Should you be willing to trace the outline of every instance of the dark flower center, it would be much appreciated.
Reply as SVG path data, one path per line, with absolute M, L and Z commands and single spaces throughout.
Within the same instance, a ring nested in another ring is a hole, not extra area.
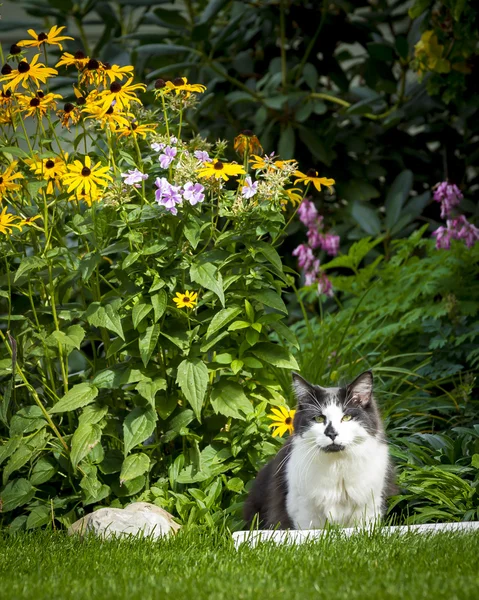
M 21 61 L 18 65 L 18 72 L 23 74 L 28 72 L 30 70 L 30 66 L 27 62 L 23 61 Z
M 0 185 L 3 184 L 3 178 L 4 177 L 0 176 Z
M 185 84 L 184 79 L 180 77 L 176 78 L 172 81 L 175 86 L 181 86 Z
M 81 50 L 77 50 L 74 55 L 74 58 L 80 60 L 80 59 L 84 59 L 86 58 L 84 52 Z
M 3 75 L 7 75 L 11 74 L 12 70 L 12 67 L 7 63 L 2 66 L 1 73 Z
M 64 112 L 67 113 L 71 112 L 74 108 L 74 106 L 73 104 L 68 102 L 64 106 Z
M 308 176 L 306 177 L 312 178 L 317 177 L 317 171 L 313 169 L 309 169 L 306 174 Z
M 45 167 L 49 169 L 53 168 L 55 164 L 53 160 L 50 159 L 45 163 Z
M 99 62 L 95 59 L 90 59 L 86 66 L 87 69 L 91 70 L 95 70 L 99 68 Z
M 136 123 L 132 123 L 131 128 L 133 129 L 131 130 L 136 130 L 138 126 Z
M 109 115 L 113 113 L 114 109 L 112 104 L 108 109 L 105 114 Z
M 87 177 L 91 174 L 91 170 L 87 167 L 83 167 L 82 172 L 81 170 L 81 175 L 85 177 Z
M 1 92 L 1 97 L 6 98 L 10 98 L 12 94 L 11 90 L 7 90 L 6 92 L 2 91 Z
M 48 37 L 46 33 L 42 32 L 38 35 L 38 41 L 43 41 L 47 39 L 48 39 Z
M 293 422 L 292 421 L 291 417 L 287 417 L 285 420 L 285 424 L 288 425 L 289 425 Z
M 78 98 L 77 99 L 77 104 L 80 106 L 84 105 L 86 102 L 86 98 L 82 96 Z
M 103 69 L 108 70 L 112 69 L 111 68 L 111 64 L 108 62 L 102 62 L 102 65 Z
M 224 165 L 223 164 L 222 162 L 218 160 L 215 164 L 214 167 L 216 170 L 222 170 Z
M 20 53 L 21 53 L 22 50 L 21 47 L 16 44 L 13 44 L 10 48 L 10 54 L 12 55 L 16 55 Z
M 117 82 L 113 82 L 110 87 L 110 91 L 113 93 L 118 93 L 121 91 L 122 87 L 122 85 L 121 84 Z
M 40 99 L 38 98 L 33 98 L 30 102 L 30 106 L 33 107 L 38 107 L 40 104 Z
M 161 89 L 165 87 L 166 83 L 163 79 L 160 78 L 155 81 L 155 86 L 154 84 L 155 89 Z
M 255 134 L 250 130 L 246 129 L 241 132 L 243 136 L 251 137 Z
M 40 90 L 38 90 L 37 93 L 37 97 L 40 98 L 44 98 L 44 93 Z

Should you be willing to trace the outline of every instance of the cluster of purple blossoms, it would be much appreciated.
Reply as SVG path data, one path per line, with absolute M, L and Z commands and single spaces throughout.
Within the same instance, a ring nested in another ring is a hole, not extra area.
M 195 157 L 196 158 L 203 163 L 208 162 L 212 162 L 212 160 L 209 156 L 208 151 L 197 150 L 193 152 Z
M 445 181 L 438 184 L 435 189 L 434 196 L 434 200 L 441 203 L 441 218 L 446 219 L 446 227 L 441 226 L 431 234 L 436 238 L 436 249 L 450 249 L 452 239 L 462 240 L 469 249 L 479 240 L 479 229 L 469 222 L 464 215 L 460 215 L 454 218 L 450 218 L 455 208 L 459 205 L 460 201 L 463 197 L 462 193 L 456 185 Z
M 141 182 L 148 178 L 148 174 L 144 174 L 136 168 L 132 170 L 130 170 L 126 173 L 121 173 L 121 175 L 124 179 L 124 183 L 127 185 L 131 185 L 137 188 L 141 188 Z
M 253 182 L 252 181 L 251 177 L 249 175 L 245 178 L 244 185 L 241 192 L 243 197 L 247 199 L 249 199 L 253 197 L 257 193 L 258 189 L 258 183 L 257 181 Z
M 170 146 L 165 146 L 161 155 L 160 153 L 159 159 L 160 165 L 162 169 L 167 169 L 173 161 L 177 154 L 177 148 Z
M 298 213 L 300 220 L 308 229 L 307 233 L 308 243 L 299 245 L 292 254 L 298 258 L 298 267 L 303 270 L 305 278 L 305 285 L 309 286 L 317 282 L 318 288 L 318 293 L 333 296 L 332 285 L 324 272 L 320 268 L 320 260 L 314 256 L 313 250 L 319 248 L 323 250 L 328 254 L 335 257 L 339 251 L 340 237 L 330 233 L 323 232 L 323 217 L 318 212 L 314 204 L 310 200 L 304 199 L 298 209 Z
M 183 200 L 188 201 L 192 206 L 203 201 L 205 197 L 204 190 L 204 186 L 198 183 L 187 182 L 183 187 L 171 185 L 165 177 L 157 178 L 155 182 L 157 189 L 155 192 L 155 201 L 173 215 L 178 215 L 177 206 L 182 204 Z

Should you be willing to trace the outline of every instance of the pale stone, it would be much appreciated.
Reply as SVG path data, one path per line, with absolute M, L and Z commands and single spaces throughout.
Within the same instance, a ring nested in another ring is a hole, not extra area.
M 241 545 L 246 544 L 254 548 L 259 542 L 273 542 L 279 544 L 300 544 L 318 539 L 330 532 L 326 529 L 317 529 L 315 530 L 270 530 L 240 531 L 233 533 L 233 538 L 236 549 Z M 339 529 L 334 531 L 347 537 L 356 534 L 380 531 L 383 535 L 400 534 L 406 534 L 412 532 L 420 534 L 431 534 L 443 532 L 466 532 L 479 531 L 479 521 L 473 522 L 442 523 L 430 524 L 424 524 L 401 526 L 379 526 L 374 525 L 369 528 L 362 528 L 358 527 Z
M 89 514 L 75 522 L 68 530 L 69 535 L 77 534 L 82 535 L 91 533 L 105 539 L 122 536 L 134 536 L 138 535 L 155 538 L 161 537 L 177 531 L 180 527 L 169 513 L 163 509 L 153 504 L 145 502 L 135 502 L 123 509 L 115 508 L 102 508 Z

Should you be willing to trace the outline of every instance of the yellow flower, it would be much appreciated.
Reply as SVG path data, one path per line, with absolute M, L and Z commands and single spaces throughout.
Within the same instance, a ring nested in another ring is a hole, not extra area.
M 119 110 L 117 106 L 112 104 L 105 112 L 101 106 L 93 103 L 87 102 L 87 106 L 81 111 L 89 115 L 86 119 L 92 118 L 100 122 L 101 128 L 109 127 L 111 131 L 115 131 L 119 128 L 128 128 L 130 125 L 130 121 L 125 117 L 131 113 L 124 113 Z
M 300 188 L 293 188 L 289 189 L 285 189 L 284 191 L 287 196 L 288 200 L 284 200 L 284 209 L 286 205 L 289 201 L 294 207 L 297 204 L 301 203 L 302 199 L 303 199 L 303 195 L 301 192 Z
M 27 90 L 31 79 L 35 83 L 36 87 L 39 87 L 39 81 L 45 83 L 48 78 L 58 74 L 58 72 L 54 69 L 46 67 L 44 64 L 37 62 L 41 54 L 36 54 L 33 58 L 30 63 L 24 60 L 19 63 L 17 69 L 13 69 L 7 74 L 2 75 L 0 78 L 0 82 L 8 82 L 4 87 L 4 92 L 10 89 L 14 92 L 20 84 Z
M 191 309 L 195 307 L 197 303 L 198 293 L 194 292 L 187 291 L 184 293 L 177 292 L 173 300 L 177 306 L 178 309 L 186 307 Z
M 13 191 L 21 189 L 21 185 L 15 182 L 15 179 L 19 179 L 23 178 L 23 174 L 12 172 L 17 168 L 18 161 L 12 161 L 8 167 L 2 173 L 0 170 L 0 200 L 7 193 Z
M 197 170 L 199 177 L 213 177 L 216 179 L 223 179 L 224 181 L 228 181 L 230 176 L 246 175 L 244 168 L 240 165 L 232 163 L 225 163 L 217 159 L 213 161 L 205 164 Z
M 134 66 L 127 66 L 111 65 L 106 62 L 101 62 L 101 69 L 103 73 L 103 79 L 106 86 L 109 80 L 110 84 L 117 80 L 122 80 L 126 77 L 133 77 Z
M 243 130 L 234 140 L 234 150 L 241 156 L 243 156 L 245 152 L 257 155 L 262 153 L 263 149 L 259 140 L 255 134 L 249 130 Z
M 55 186 L 61 191 L 61 179 L 66 172 L 66 165 L 64 160 L 58 156 L 53 159 L 49 158 L 40 160 L 29 160 L 30 168 L 39 178 L 48 181 L 46 192 L 48 194 L 53 194 Z M 69 156 L 66 154 L 65 159 Z
M 429 70 L 440 73 L 448 73 L 450 70 L 450 61 L 443 57 L 445 48 L 443 45 L 439 44 L 437 36 L 432 29 L 423 33 L 420 40 L 415 46 L 415 57 L 418 63 L 418 71 L 420 75 Z
M 61 36 L 59 35 L 66 26 L 57 27 L 55 24 L 48 33 L 42 32 L 38 34 L 32 29 L 27 30 L 27 31 L 33 39 L 31 40 L 25 40 L 19 41 L 17 45 L 21 47 L 39 47 L 44 44 L 57 45 L 61 51 L 63 48 L 59 42 L 65 40 L 73 40 L 74 38 L 66 36 Z
M 131 136 L 136 137 L 140 136 L 145 140 L 147 133 L 155 133 L 156 124 L 139 124 L 135 122 L 131 122 L 125 127 L 116 129 L 116 133 L 120 133 L 119 137 L 126 137 Z
M 290 435 L 292 434 L 294 429 L 293 426 L 294 417 L 296 410 L 291 410 L 286 407 L 281 406 L 278 408 L 272 408 L 272 414 L 267 415 L 267 418 L 272 419 L 273 423 L 269 424 L 269 428 L 276 428 L 273 432 L 273 437 L 279 436 L 281 437 L 288 431 Z
M 60 110 L 56 113 L 60 120 L 62 127 L 66 127 L 69 131 L 70 127 L 70 124 L 76 125 L 80 121 L 81 117 L 81 113 L 80 109 L 70 102 L 66 102 L 64 108 Z
M 115 103 L 115 107 L 120 110 L 129 108 L 130 104 L 134 102 L 142 104 L 140 100 L 136 97 L 135 90 L 145 91 L 146 87 L 144 84 L 132 84 L 133 78 L 131 78 L 124 84 L 115 81 L 111 84 L 109 90 L 103 90 L 99 95 L 96 104 L 102 108 L 105 113 L 110 108 L 112 103 Z
M 67 172 L 62 176 L 62 181 L 64 185 L 68 186 L 68 193 L 75 191 L 75 197 L 78 199 L 85 199 L 89 205 L 98 198 L 99 192 L 98 185 L 102 188 L 106 187 L 109 181 L 113 181 L 112 177 L 108 174 L 109 166 L 102 167 L 100 161 L 93 166 L 90 157 L 86 155 L 84 165 L 80 160 L 76 160 L 71 164 L 66 166 Z
M 79 70 L 83 70 L 90 60 L 89 56 L 85 56 L 84 51 L 79 50 L 73 55 L 70 53 L 66 52 L 62 55 L 59 62 L 54 66 L 58 67 L 63 66 L 69 67 L 70 66 L 75 66 Z
M 91 207 L 93 203 L 98 202 L 101 198 L 101 194 L 102 190 L 98 190 L 94 193 L 91 189 L 88 193 L 84 187 L 78 187 L 74 192 L 68 199 L 70 201 L 74 201 L 79 202 L 83 200 L 87 203 L 87 205 Z
M 319 191 L 321 191 L 321 185 L 328 187 L 331 191 L 331 187 L 335 184 L 335 181 L 336 180 L 324 177 L 319 177 L 318 173 L 315 169 L 311 169 L 305 174 L 298 170 L 295 171 L 294 174 L 297 178 L 294 183 L 295 185 L 299 182 L 302 182 L 305 186 L 309 183 L 313 183 L 314 187 Z
M 14 120 L 14 111 L 12 107 L 10 106 L 6 106 L 4 107 L 0 107 L 0 124 L 9 125 L 13 126 Z
M 249 162 L 255 170 L 271 170 L 275 167 L 281 169 L 283 169 L 286 164 L 297 162 L 293 159 L 283 160 L 273 160 L 273 158 L 268 156 L 264 157 L 254 154 L 253 153 Z
M 185 92 L 184 96 L 187 98 L 193 93 L 203 93 L 206 89 L 205 85 L 197 84 L 188 84 L 188 81 L 186 77 L 180 77 L 170 81 L 165 82 L 165 86 L 161 88 L 163 92 L 167 92 L 174 91 L 178 96 L 181 92 Z
M 44 94 L 42 90 L 37 90 L 36 94 L 22 95 L 18 95 L 17 99 L 20 111 L 24 113 L 24 116 L 38 117 L 43 117 L 51 109 L 56 109 L 56 99 L 60 99 L 63 97 L 59 94 L 50 93 Z
M 9 106 L 13 103 L 13 98 L 11 90 L 6 90 L 8 91 L 1 90 L 0 93 L 0 107 L 5 106 Z
M 11 234 L 13 231 L 13 227 L 22 230 L 22 220 L 18 217 L 12 214 L 7 212 L 8 207 L 6 205 L 0 214 L 0 232 L 4 234 Z M 14 222 L 19 219 L 19 222 Z

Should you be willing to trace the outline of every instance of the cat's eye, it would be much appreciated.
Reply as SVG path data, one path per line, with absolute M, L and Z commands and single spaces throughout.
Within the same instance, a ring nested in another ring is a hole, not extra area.
M 315 421 L 318 423 L 325 423 L 325 417 L 323 415 L 319 415 L 315 417 Z
M 352 418 L 352 416 L 347 414 L 343 416 L 341 420 L 342 422 L 346 422 L 351 420 Z

